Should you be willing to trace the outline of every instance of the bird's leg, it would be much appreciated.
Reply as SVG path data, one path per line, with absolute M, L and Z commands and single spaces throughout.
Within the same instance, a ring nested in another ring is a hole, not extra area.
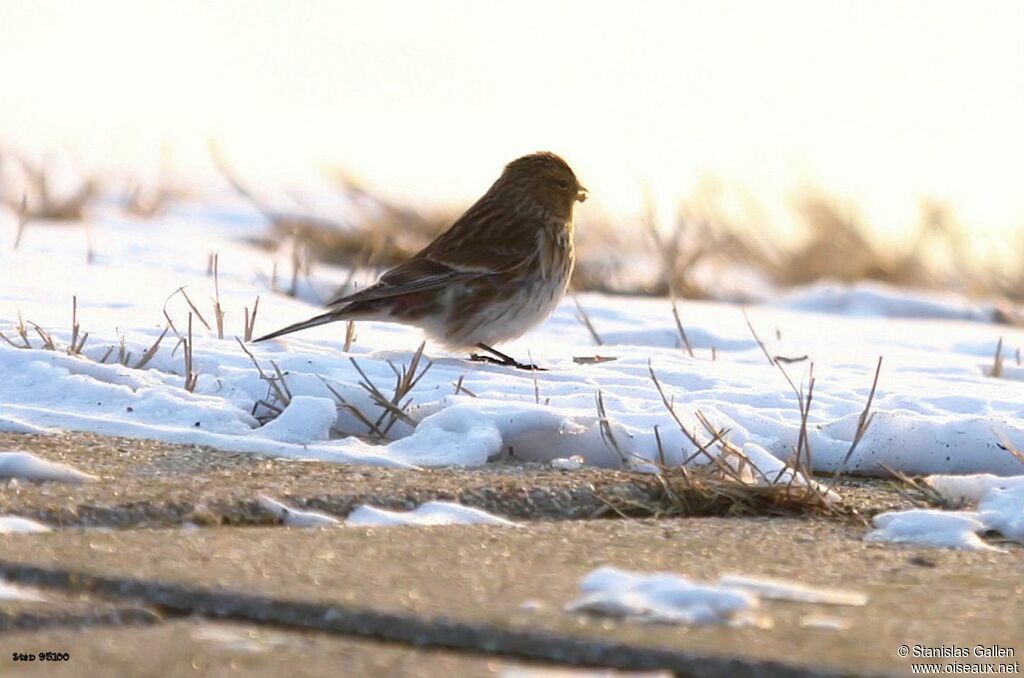
M 524 364 L 517 361 L 510 356 L 482 343 L 477 343 L 476 347 L 492 355 L 471 354 L 470 361 L 485 362 L 513 367 L 520 369 L 534 371 L 546 371 L 545 369 L 532 364 Z

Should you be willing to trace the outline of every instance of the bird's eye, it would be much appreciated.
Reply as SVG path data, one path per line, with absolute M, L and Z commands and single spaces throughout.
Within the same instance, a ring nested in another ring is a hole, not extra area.
M 557 180 L 557 184 L 561 190 L 568 190 L 570 186 L 568 180 L 564 179 Z

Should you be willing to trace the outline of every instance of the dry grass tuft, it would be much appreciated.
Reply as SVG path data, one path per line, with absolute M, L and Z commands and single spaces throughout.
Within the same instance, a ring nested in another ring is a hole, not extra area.
M 650 500 L 625 499 L 619 496 L 602 497 L 610 511 L 622 517 L 635 518 L 651 517 L 655 518 L 717 516 L 735 517 L 754 516 L 812 516 L 858 518 L 857 512 L 842 503 L 825 499 L 822 493 L 809 486 L 784 484 L 755 484 L 739 481 L 723 473 L 716 467 L 707 466 L 687 469 L 680 467 L 662 469 L 659 474 L 636 474 L 634 482 L 645 488 L 650 495 Z
M 349 359 L 361 378 L 359 384 L 369 395 L 372 401 L 382 412 L 375 418 L 369 416 L 339 393 L 337 389 L 321 377 L 321 380 L 337 401 L 337 409 L 347 411 L 366 427 L 366 431 L 358 435 L 382 441 L 387 440 L 391 429 L 399 420 L 413 427 L 416 423 L 407 412 L 414 400 L 406 397 L 432 366 L 432 362 L 428 358 L 422 367 L 425 342 L 422 342 L 408 364 L 397 368 L 391 361 L 387 361 L 395 377 L 395 383 L 390 397 L 373 382 L 354 358 Z M 472 395 L 468 390 L 463 389 L 461 377 L 456 385 L 456 393 L 462 391 Z
M 270 361 L 274 374 L 268 374 L 261 366 L 256 358 L 243 342 L 236 337 L 236 341 L 255 367 L 260 377 L 267 385 L 267 395 L 254 403 L 251 413 L 262 425 L 267 423 L 280 415 L 291 402 L 292 396 L 285 379 L 285 375 L 276 362 Z M 259 411 L 262 406 L 263 412 Z

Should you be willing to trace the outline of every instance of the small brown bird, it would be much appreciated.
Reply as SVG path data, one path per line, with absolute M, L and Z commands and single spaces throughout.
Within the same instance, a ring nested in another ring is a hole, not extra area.
M 586 200 L 587 192 L 563 158 L 549 152 L 538 152 L 510 162 L 490 189 L 440 236 L 407 261 L 386 272 L 375 284 L 354 294 L 333 299 L 328 312 L 256 339 L 261 341 L 334 321 L 367 320 L 394 322 L 420 327 L 428 336 L 453 349 L 478 348 L 491 356 L 471 355 L 471 359 L 535 370 L 494 349 L 492 345 L 519 337 L 546 318 L 562 299 L 574 265 L 573 228 L 574 203 Z

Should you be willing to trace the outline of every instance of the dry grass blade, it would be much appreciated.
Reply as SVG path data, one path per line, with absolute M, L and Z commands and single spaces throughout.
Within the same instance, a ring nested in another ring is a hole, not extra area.
M 412 399 L 401 402 L 433 365 L 428 359 L 426 364 L 421 371 L 419 366 L 422 359 L 425 342 L 420 344 L 407 366 L 403 366 L 400 370 L 388 361 L 396 379 L 393 395 L 389 398 L 375 385 L 355 359 L 350 357 L 350 361 L 363 379 L 358 383 L 369 394 L 371 398 L 383 411 L 375 422 L 375 426 L 386 435 L 398 420 L 415 427 L 415 421 L 406 413 L 406 409 L 411 405 Z
M 137 369 L 143 369 L 152 359 L 158 351 L 161 343 L 170 329 L 170 325 L 167 325 L 155 341 L 145 352 L 135 364 L 132 368 Z
M 346 323 L 346 330 L 343 348 L 343 352 L 349 352 L 353 343 L 354 343 L 357 337 L 356 334 L 356 324 L 353 320 Z
M 585 326 L 597 345 L 603 345 L 604 342 L 596 330 L 588 315 L 579 302 L 575 295 L 570 295 L 576 307 L 577 311 L 576 317 L 579 322 Z
M 593 356 L 574 356 L 572 359 L 573 363 L 586 365 L 603 363 L 617 360 L 618 358 L 614 356 L 606 356 L 597 355 Z
M 211 256 L 212 272 L 215 287 L 214 308 L 214 314 L 218 339 L 224 339 L 224 312 L 220 303 L 219 284 L 219 254 L 214 252 Z
M 1024 465 L 1024 451 L 1022 451 L 1018 448 L 1006 437 L 1002 434 L 997 434 L 998 440 L 999 440 L 998 447 L 1007 452 L 1023 465 Z
M 124 335 L 119 336 L 118 357 L 117 362 L 123 366 L 127 366 L 131 356 L 131 352 L 127 350 Z
M 192 320 L 192 314 L 190 313 L 188 319 L 188 329 L 187 340 L 185 340 L 184 349 L 185 381 L 184 388 L 189 392 L 194 392 L 197 384 L 199 374 L 194 370 L 193 349 Z
M 455 395 L 459 395 L 460 393 L 464 393 L 469 396 L 474 398 L 478 397 L 476 394 L 463 385 L 463 382 L 465 375 L 460 375 L 458 379 L 454 384 L 455 390 Z
M 896 480 L 902 483 L 903 487 L 895 483 L 891 484 L 892 488 L 902 497 L 918 507 L 937 506 L 941 508 L 959 508 L 958 504 L 950 501 L 933 487 L 881 462 L 880 466 Z M 914 496 L 904 489 L 909 488 L 919 493 L 922 496 Z
M 874 418 L 874 413 L 871 412 L 874 397 L 876 392 L 883 360 L 881 355 L 878 360 L 872 384 L 865 406 L 860 415 L 854 437 L 850 447 L 833 476 L 833 483 L 844 469 L 868 430 Z
M 323 377 L 319 377 L 326 387 L 332 394 L 338 402 L 338 408 L 347 410 L 349 412 L 366 427 L 369 432 L 381 439 L 386 439 L 385 433 L 356 406 L 350 403 L 329 383 Z
M 29 321 L 29 323 L 43 342 L 40 348 L 44 350 L 56 351 L 57 347 L 56 343 L 52 336 L 36 323 Z
M 1004 370 L 1003 345 L 1003 339 L 1001 336 L 997 343 L 993 360 L 993 364 L 989 376 L 996 378 L 1002 378 Z
M 680 430 L 684 435 L 695 447 L 696 451 L 689 459 L 691 460 L 699 455 L 705 456 L 713 463 L 720 463 L 717 457 L 708 452 L 708 447 L 715 442 L 714 440 L 703 445 L 698 439 L 695 434 L 688 429 L 675 410 L 674 404 L 669 398 L 656 375 L 651 362 L 649 359 L 648 366 L 649 374 L 659 394 L 664 406 L 671 416 Z
M 679 334 L 682 344 L 691 358 L 694 357 L 693 349 L 684 328 L 679 315 L 677 302 L 673 289 L 671 296 L 671 302 L 672 312 L 675 322 L 678 334 Z
M 247 342 L 251 341 L 253 337 L 255 324 L 259 306 L 260 297 L 257 295 L 251 314 L 247 306 L 244 309 L 244 341 Z
M 72 325 L 72 333 L 67 351 L 68 355 L 73 355 L 80 356 L 88 337 L 88 333 L 81 334 L 81 329 L 77 319 L 77 296 L 73 296 Z
M 185 286 L 183 286 L 178 288 L 170 295 L 166 298 L 163 309 L 165 317 L 170 321 L 170 317 L 166 309 L 167 302 L 176 294 L 180 294 L 186 301 L 191 311 L 199 320 L 207 330 L 211 330 L 212 328 L 202 315 L 197 306 L 192 301 L 185 290 Z M 176 334 L 180 334 L 175 330 Z
M 599 389 L 596 394 L 596 407 L 598 415 L 599 429 L 602 439 L 607 447 L 615 451 L 618 455 L 622 464 L 625 465 L 628 460 L 627 456 L 622 450 L 615 436 L 611 426 L 611 421 L 607 414 L 603 398 L 603 392 Z
M 24 232 L 29 220 L 27 205 L 27 195 L 23 194 L 17 214 L 17 222 L 15 238 L 12 249 L 17 250 L 23 237 Z
M 758 335 L 751 322 L 745 308 L 741 309 L 749 330 L 769 363 L 769 364 L 774 365 L 778 364 L 773 359 L 763 342 Z
M 270 361 L 276 374 L 270 375 L 265 372 L 254 355 L 239 338 L 235 337 L 236 341 L 255 367 L 262 381 L 266 382 L 268 389 L 266 399 L 254 403 L 252 414 L 263 423 L 274 417 L 257 417 L 257 406 L 262 405 L 274 405 L 268 409 L 274 410 L 278 414 L 291 403 L 291 393 L 285 382 L 285 375 L 274 361 Z M 273 396 L 273 401 L 268 400 Z

